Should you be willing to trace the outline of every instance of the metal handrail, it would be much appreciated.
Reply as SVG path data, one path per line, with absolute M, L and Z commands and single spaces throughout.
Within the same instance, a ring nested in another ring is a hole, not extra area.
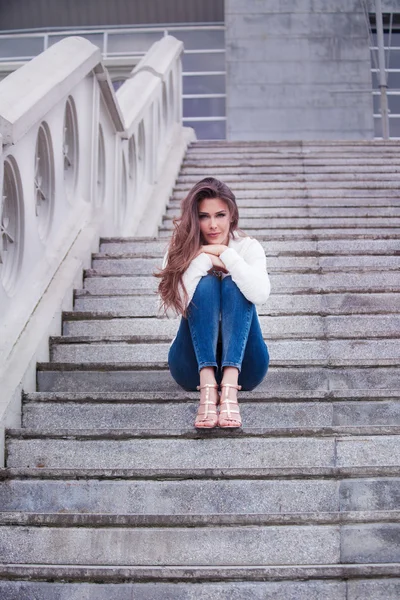
M 219 23 L 210 25 L 164 25 L 148 27 L 143 27 L 139 26 L 115 28 L 116 27 L 106 28 L 107 27 L 93 29 L 87 28 L 79 28 L 55 29 L 47 32 L 34 30 L 22 33 L 0 33 L 0 40 L 4 39 L 43 38 L 43 46 L 41 51 L 46 50 L 52 37 L 69 36 L 77 35 L 81 36 L 90 35 L 102 35 L 102 40 L 100 48 L 102 52 L 103 59 L 125 56 L 136 56 L 140 57 L 144 55 L 146 51 L 139 51 L 132 53 L 128 52 L 122 53 L 121 52 L 115 53 L 108 51 L 109 39 L 113 34 L 118 35 L 127 33 L 158 33 L 162 36 L 181 31 L 223 31 L 225 28 L 224 24 Z M 25 60 L 29 60 L 36 55 L 30 55 L 24 56 L 0 57 L 0 62 L 7 62 Z M 188 49 L 184 51 L 188 54 L 200 53 L 207 50 L 199 49 L 192 50 Z M 209 48 L 206 52 L 225 52 L 225 48 Z

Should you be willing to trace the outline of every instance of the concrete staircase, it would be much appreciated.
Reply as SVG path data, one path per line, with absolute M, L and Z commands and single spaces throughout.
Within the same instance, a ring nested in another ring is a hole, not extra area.
M 7 468 L 0 472 L 0 599 L 58 600 L 227 600 L 260 599 L 327 600 L 397 600 L 400 596 L 400 228 L 400 150 L 397 143 L 196 143 L 188 151 L 158 239 L 104 239 L 75 299 L 75 311 L 64 314 L 63 337 L 51 340 L 51 363 L 38 365 L 38 391 L 24 397 L 22 429 L 7 431 Z M 267 254 L 273 293 L 259 315 L 272 358 L 269 376 L 255 392 L 241 394 L 244 432 L 195 432 L 193 425 L 198 395 L 179 391 L 167 372 L 165 355 L 178 323 L 157 317 L 156 281 L 151 275 L 160 263 L 179 203 L 192 184 L 209 173 L 231 184 L 239 202 L 242 228 L 262 241 Z

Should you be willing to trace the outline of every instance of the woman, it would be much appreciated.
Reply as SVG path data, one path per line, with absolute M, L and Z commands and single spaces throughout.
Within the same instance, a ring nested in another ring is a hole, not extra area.
M 238 428 L 242 425 L 236 392 L 241 389 L 252 390 L 264 379 L 268 368 L 269 358 L 267 346 L 264 342 L 255 306 L 266 301 L 271 290 L 266 267 L 265 253 L 259 242 L 238 231 L 238 210 L 234 195 L 227 185 L 209 176 L 197 183 L 182 202 L 180 217 L 174 220 L 175 229 L 160 274 L 159 292 L 165 310 L 171 309 L 182 316 L 178 332 L 170 348 L 168 359 L 171 375 L 184 390 L 200 389 L 200 403 L 195 423 L 195 428 L 212 428 L 218 425 L 223 428 Z M 221 397 L 217 394 L 220 386 Z

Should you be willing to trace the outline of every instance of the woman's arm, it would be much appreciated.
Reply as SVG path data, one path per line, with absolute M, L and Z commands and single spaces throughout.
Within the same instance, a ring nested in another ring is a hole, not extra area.
M 182 281 L 188 295 L 188 304 L 190 303 L 200 279 L 207 274 L 209 270 L 214 266 L 211 258 L 207 253 L 202 252 L 194 258 L 187 269 L 183 274 Z
M 247 299 L 254 304 L 263 304 L 268 299 L 270 292 L 270 282 L 267 271 L 266 259 L 264 250 L 259 242 L 254 239 L 252 239 L 242 255 L 232 248 L 228 248 L 220 254 L 220 259 L 223 263 L 234 281 Z

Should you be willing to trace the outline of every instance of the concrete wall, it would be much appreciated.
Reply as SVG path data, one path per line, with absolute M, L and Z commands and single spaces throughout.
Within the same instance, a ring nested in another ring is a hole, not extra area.
M 373 119 L 369 43 L 366 23 L 360 0 L 261 0 L 225 0 L 227 80 L 227 138 L 231 140 L 346 139 L 373 139 Z

